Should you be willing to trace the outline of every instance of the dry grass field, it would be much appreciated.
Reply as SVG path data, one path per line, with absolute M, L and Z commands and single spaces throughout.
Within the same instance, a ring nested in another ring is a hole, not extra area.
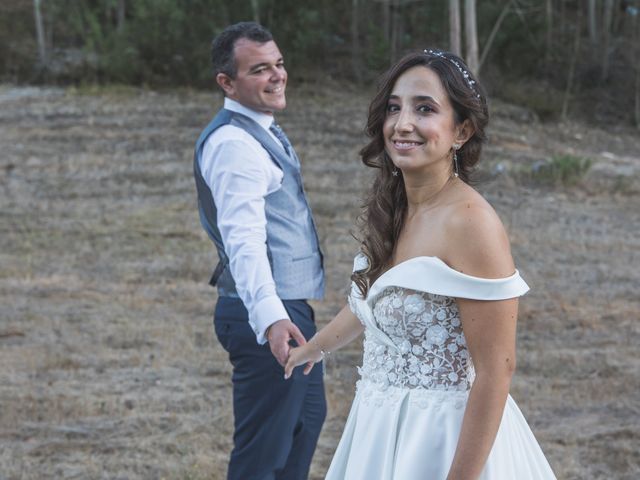
M 215 292 L 206 284 L 215 260 L 214 250 L 198 224 L 192 175 L 192 146 L 200 130 L 220 104 L 220 98 L 208 92 L 155 92 L 123 88 L 88 91 L 0 86 L 0 479 L 224 479 L 232 428 L 230 366 L 211 329 Z M 640 479 L 640 319 L 640 134 L 632 128 L 540 123 L 518 107 L 496 103 L 479 187 L 501 215 L 509 231 L 517 266 L 533 289 L 521 302 L 518 342 L 518 368 L 511 392 L 523 411 L 560 479 Z M 343 303 L 356 242 L 349 236 L 370 174 L 357 161 L 369 94 L 331 85 L 320 90 L 306 86 L 290 90 L 289 109 L 279 117 L 301 156 L 306 184 L 325 252 L 328 287 L 326 301 L 314 303 L 320 324 L 326 323 Z M 322 479 L 344 424 L 353 393 L 360 345 L 332 354 L 325 370 L 329 413 L 312 468 L 312 479 Z M 534 181 L 531 174 L 543 161 L 565 153 L 595 161 L 585 177 L 568 187 L 549 180 Z

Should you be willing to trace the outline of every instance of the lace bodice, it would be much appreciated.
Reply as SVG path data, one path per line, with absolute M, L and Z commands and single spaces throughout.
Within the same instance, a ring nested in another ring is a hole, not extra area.
M 517 272 L 512 276 L 505 279 L 482 279 L 457 272 L 435 257 L 417 257 L 396 266 L 381 276 L 370 288 L 366 299 L 360 297 L 357 287 L 353 285 L 348 299 L 352 310 L 365 325 L 363 365 L 358 369 L 362 379 L 373 383 L 384 389 L 390 386 L 414 389 L 465 391 L 470 388 L 475 375 L 472 360 L 468 351 L 455 298 L 459 297 L 486 300 L 512 298 L 526 292 L 528 288 Z M 362 268 L 362 258 L 357 258 L 353 270 Z
M 378 327 L 397 345 L 397 349 L 376 342 L 370 331 L 365 333 L 363 364 L 360 370 L 361 378 L 373 381 L 381 385 L 391 385 L 409 388 L 423 387 L 428 389 L 467 390 L 470 386 L 474 377 L 473 366 L 467 348 L 456 303 L 453 298 L 394 287 L 388 287 L 374 301 L 373 313 Z

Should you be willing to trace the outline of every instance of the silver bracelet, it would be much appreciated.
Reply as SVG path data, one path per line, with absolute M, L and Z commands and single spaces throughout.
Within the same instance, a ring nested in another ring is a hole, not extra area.
M 324 360 L 326 356 L 330 354 L 330 352 L 328 351 L 323 350 L 322 348 L 315 338 L 317 334 L 316 334 L 307 342 L 313 345 L 320 351 L 321 355 L 321 360 Z

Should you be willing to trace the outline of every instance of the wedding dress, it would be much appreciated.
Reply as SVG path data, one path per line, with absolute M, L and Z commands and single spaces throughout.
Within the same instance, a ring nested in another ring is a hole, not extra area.
M 499 300 L 521 296 L 529 289 L 517 271 L 511 276 L 501 279 L 484 279 L 463 274 L 451 268 L 437 257 L 417 257 L 396 265 L 377 279 L 363 299 L 354 283 L 349 296 L 349 305 L 365 327 L 363 363 L 352 407 L 342 436 L 327 474 L 326 480 L 445 480 L 455 452 L 469 391 L 474 380 L 474 368 L 466 343 L 455 299 Z M 536 440 L 514 400 L 508 396 L 500 426 L 490 454 L 479 480 L 547 480 L 555 477 Z M 366 267 L 367 258 L 360 253 L 354 263 L 354 271 Z

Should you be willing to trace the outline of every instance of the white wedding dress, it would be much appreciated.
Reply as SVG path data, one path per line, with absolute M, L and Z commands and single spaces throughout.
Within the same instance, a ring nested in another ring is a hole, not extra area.
M 380 276 L 370 288 L 366 298 L 362 298 L 354 284 L 349 297 L 350 307 L 365 326 L 363 363 L 352 408 L 326 478 L 330 480 L 445 480 L 455 452 L 469 391 L 474 380 L 474 367 L 467 348 L 455 299 L 499 300 L 522 296 L 529 288 L 517 272 L 504 279 L 483 279 L 458 272 L 436 257 L 417 257 L 401 263 Z M 479 480 L 525 480 L 556 479 L 534 436 L 513 399 L 509 396 L 494 444 Z M 366 267 L 367 258 L 361 254 L 356 257 L 354 271 Z

